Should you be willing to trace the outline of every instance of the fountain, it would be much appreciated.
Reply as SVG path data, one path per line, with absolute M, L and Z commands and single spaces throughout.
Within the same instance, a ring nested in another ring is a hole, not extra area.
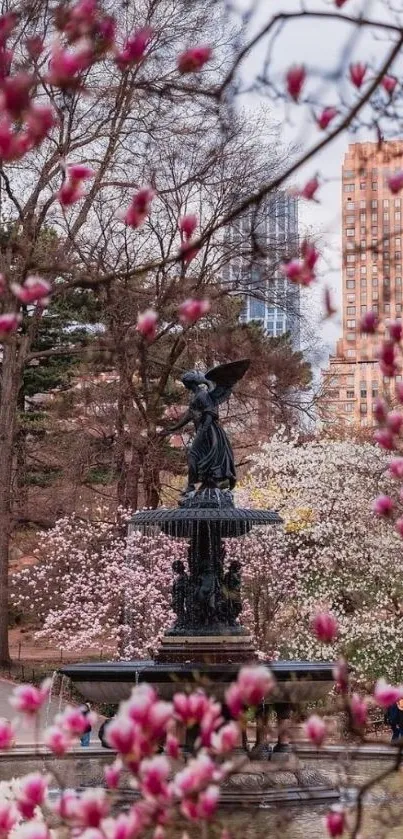
M 132 686 L 144 681 L 153 685 L 163 697 L 170 698 L 178 688 L 201 685 L 220 699 L 242 663 L 257 661 L 253 638 L 238 621 L 242 609 L 241 590 L 241 571 L 238 563 L 231 560 L 230 540 L 243 537 L 255 526 L 279 526 L 282 520 L 276 511 L 235 508 L 232 491 L 236 480 L 233 454 L 229 440 L 218 419 L 218 405 L 228 399 L 235 385 L 248 370 L 249 360 L 241 360 L 216 367 L 203 375 L 196 371 L 187 372 L 181 380 L 192 394 L 188 409 L 178 424 L 160 433 L 165 437 L 193 421 L 196 433 L 188 454 L 188 483 L 177 508 L 161 508 L 137 513 L 131 521 L 130 529 L 150 533 L 160 530 L 172 538 L 186 540 L 188 545 L 187 567 L 177 559 L 173 564 L 172 605 L 176 618 L 173 626 L 167 630 L 153 660 L 126 661 L 69 665 L 60 671 L 72 680 L 86 700 L 116 704 L 129 696 Z M 269 698 L 279 718 L 279 738 L 273 750 L 276 755 L 289 750 L 284 722 L 290 714 L 293 704 L 318 698 L 327 694 L 332 684 L 332 664 L 325 662 L 275 661 L 269 663 L 277 681 L 276 693 Z M 265 742 L 265 725 L 258 727 L 261 736 L 252 757 L 267 757 L 272 755 Z M 263 720 L 268 709 L 260 709 Z

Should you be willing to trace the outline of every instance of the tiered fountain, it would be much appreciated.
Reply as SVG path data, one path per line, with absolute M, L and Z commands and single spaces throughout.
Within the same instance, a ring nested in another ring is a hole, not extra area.
M 254 526 L 278 526 L 282 522 L 278 512 L 235 508 L 232 493 L 236 480 L 232 448 L 218 418 L 218 405 L 229 398 L 233 387 L 248 369 L 249 360 L 242 360 L 217 367 L 203 375 L 195 371 L 187 372 L 181 380 L 192 394 L 188 411 L 176 425 L 161 433 L 166 436 L 193 421 L 196 432 L 188 454 L 188 483 L 178 508 L 163 508 L 137 513 L 131 521 L 130 529 L 154 533 L 156 528 L 173 538 L 186 539 L 188 543 L 187 569 L 180 560 L 173 563 L 174 579 L 171 604 L 176 615 L 176 622 L 165 634 L 153 660 L 81 664 L 64 667 L 61 672 L 71 678 L 82 695 L 88 700 L 115 704 L 129 696 L 132 686 L 144 681 L 154 685 L 162 696 L 170 698 L 180 685 L 194 687 L 201 684 L 218 698 L 223 698 L 225 688 L 235 677 L 240 664 L 256 660 L 253 639 L 238 621 L 242 609 L 240 564 L 230 559 L 230 539 L 243 537 Z M 277 693 L 270 698 L 281 721 L 289 715 L 292 704 L 327 694 L 332 683 L 332 667 L 329 663 L 293 661 L 274 661 L 270 666 L 277 680 Z M 289 748 L 281 735 L 273 751 L 281 752 Z

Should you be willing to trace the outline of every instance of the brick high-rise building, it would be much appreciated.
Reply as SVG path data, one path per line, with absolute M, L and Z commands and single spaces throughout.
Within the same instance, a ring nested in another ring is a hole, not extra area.
M 342 308 L 343 330 L 342 337 L 338 342 L 335 356 L 330 357 L 328 370 L 323 372 L 327 393 L 324 416 L 346 422 L 372 426 L 374 402 L 385 386 L 394 388 L 389 379 L 384 382 L 376 359 L 376 350 L 379 340 L 360 335 L 359 324 L 361 318 L 369 309 L 379 313 L 384 329 L 389 319 L 402 319 L 402 198 L 393 195 L 388 188 L 387 179 L 390 174 L 403 169 L 403 141 L 385 141 L 379 149 L 378 143 L 357 143 L 349 146 L 342 166 Z

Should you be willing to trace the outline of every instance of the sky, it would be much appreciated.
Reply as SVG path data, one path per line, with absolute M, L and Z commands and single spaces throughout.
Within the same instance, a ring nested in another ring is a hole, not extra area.
M 284 90 L 284 72 L 293 64 L 303 63 L 307 71 L 306 91 L 313 101 L 319 101 L 325 105 L 351 105 L 358 96 L 348 78 L 348 68 L 351 61 L 362 61 L 369 66 L 368 74 L 380 67 L 391 46 L 391 37 L 378 31 L 361 28 L 357 38 L 357 28 L 343 21 L 310 19 L 292 21 L 285 25 L 276 40 L 270 54 L 269 74 L 277 89 Z M 353 134 L 344 133 L 334 140 L 317 156 L 300 169 L 293 179 L 293 186 L 300 187 L 315 174 L 319 175 L 321 186 L 318 192 L 320 203 L 300 201 L 300 220 L 302 231 L 309 230 L 320 237 L 323 256 L 320 266 L 320 280 L 314 295 L 320 308 L 324 283 L 333 289 L 336 304 L 341 302 L 341 259 L 340 244 L 341 222 L 341 193 L 340 180 L 343 157 L 350 142 L 376 140 L 375 132 L 369 127 L 362 126 Z M 281 126 L 281 137 L 285 145 L 292 144 L 304 151 L 320 140 L 321 133 L 313 121 L 312 106 L 294 105 L 272 96 L 264 96 L 250 90 L 243 98 L 243 105 L 252 109 L 263 105 L 269 109 L 270 117 Z M 252 2 L 255 10 L 248 31 L 255 32 L 278 12 L 292 12 L 302 9 L 302 4 L 293 0 L 238 0 L 237 6 L 241 9 L 250 8 Z M 361 14 L 375 20 L 401 22 L 403 15 L 381 0 L 347 0 L 340 13 L 351 15 Z M 267 41 L 251 53 L 242 69 L 247 87 L 262 66 L 267 50 Z M 333 345 L 340 332 L 340 320 L 337 315 L 332 322 L 321 323 L 319 313 L 317 322 L 325 342 Z M 328 12 L 336 11 L 333 0 L 308 0 L 304 8 Z M 403 69 L 403 59 L 399 59 L 392 69 L 398 76 Z M 341 67 L 343 71 L 339 82 L 335 82 Z M 395 136 L 399 136 L 397 126 Z

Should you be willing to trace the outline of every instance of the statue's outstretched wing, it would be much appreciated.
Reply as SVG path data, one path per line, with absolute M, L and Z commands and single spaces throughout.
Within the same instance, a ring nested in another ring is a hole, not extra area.
M 219 404 L 228 399 L 235 384 L 244 376 L 250 365 L 250 359 L 243 359 L 241 360 L 216 366 L 210 370 L 205 374 L 205 378 L 216 386 L 211 391 L 211 396 L 215 404 Z

